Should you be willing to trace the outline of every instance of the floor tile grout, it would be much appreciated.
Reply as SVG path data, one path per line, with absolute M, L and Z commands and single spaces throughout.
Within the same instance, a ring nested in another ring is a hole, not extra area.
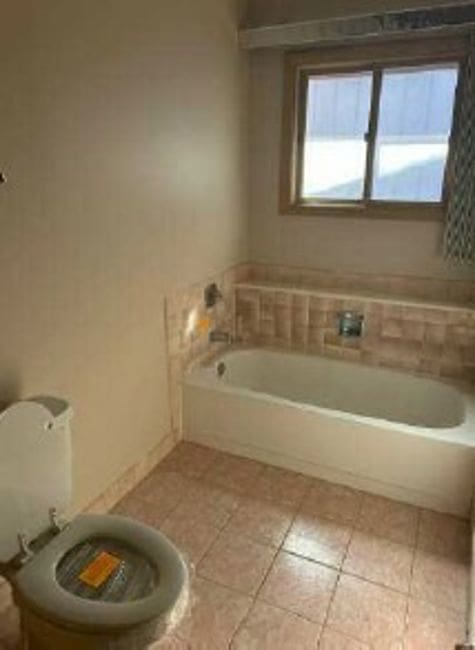
M 192 461 L 186 455 L 182 466 L 180 460 L 174 459 L 168 469 L 164 468 L 163 474 L 169 472 L 180 476 L 190 483 L 157 527 L 164 525 L 180 507 L 183 502 L 191 497 L 193 484 L 208 486 L 217 490 L 228 491 L 240 495 L 238 507 L 231 510 L 223 509 L 228 513 L 225 522 L 216 527 L 217 533 L 206 550 L 194 566 L 190 561 L 190 567 L 193 572 L 193 580 L 197 578 L 207 583 L 217 585 L 235 594 L 249 599 L 249 607 L 229 639 L 228 649 L 231 647 L 240 631 L 245 628 L 251 613 L 257 602 L 268 603 L 260 594 L 280 554 L 284 553 L 332 570 L 336 572 L 336 577 L 322 623 L 317 622 L 284 607 L 268 602 L 272 607 L 319 626 L 320 631 L 316 645 L 320 647 L 324 630 L 328 628 L 340 633 L 339 629 L 329 625 L 330 615 L 342 578 L 346 575 L 351 576 L 361 581 L 401 595 L 405 598 L 404 627 L 401 639 L 406 640 L 410 629 L 410 601 L 430 604 L 436 610 L 447 610 L 461 617 L 462 611 L 418 597 L 414 599 L 412 592 L 417 553 L 425 551 L 421 547 L 422 514 L 425 509 L 417 507 L 417 519 L 414 543 L 407 544 L 393 540 L 389 536 L 361 528 L 359 524 L 364 506 L 365 492 L 360 490 L 352 490 L 361 496 L 357 513 L 351 524 L 344 524 L 336 518 L 319 515 L 314 516 L 333 523 L 340 523 L 350 528 L 350 534 L 338 567 L 284 548 L 287 539 L 298 517 L 304 514 L 302 508 L 306 497 L 318 479 L 314 477 L 307 477 L 308 481 L 297 503 L 289 507 L 292 514 L 278 545 L 248 537 L 255 543 L 273 550 L 272 558 L 268 567 L 258 585 L 254 594 L 250 594 L 215 580 L 199 574 L 197 569 L 201 563 L 212 551 L 217 541 L 230 525 L 236 514 L 243 508 L 245 499 L 276 505 L 283 505 L 280 500 L 252 495 L 252 485 L 272 467 L 262 462 L 255 477 L 249 481 L 249 485 L 241 493 L 240 486 L 236 489 L 212 479 L 213 468 L 228 455 L 238 460 L 242 457 L 224 452 L 217 455 L 196 475 L 190 476 Z M 343 569 L 355 537 L 360 531 L 369 535 L 411 548 L 411 562 L 409 584 L 407 593 Z M 152 500 L 135 497 L 140 502 L 150 505 Z M 177 634 L 190 649 L 193 643 Z M 281 469 L 296 476 L 304 476 L 302 473 Z M 357 641 L 363 641 L 345 632 L 343 634 Z M 122 498 L 133 495 L 134 489 Z M 160 463 L 149 475 L 160 468 Z M 330 485 L 338 485 L 327 481 L 323 481 Z M 395 503 L 404 503 L 390 498 Z M 437 553 L 433 554 L 444 556 L 443 552 Z M 453 518 L 462 521 L 460 517 Z
M 356 532 L 361 532 L 405 546 L 411 546 L 413 553 L 413 558 L 411 566 L 411 583 L 414 563 L 414 559 L 418 546 L 417 540 L 411 545 L 396 541 L 385 535 L 370 531 L 366 531 L 362 528 L 358 528 L 357 523 L 362 511 L 364 499 L 366 492 L 359 490 L 353 490 L 361 495 L 361 501 L 358 514 L 352 524 L 351 536 L 347 545 L 344 557 L 338 569 L 333 565 L 315 559 L 284 548 L 285 541 L 292 526 L 297 516 L 302 513 L 301 505 L 315 481 L 323 480 L 313 477 L 307 477 L 309 481 L 308 485 L 300 498 L 298 507 L 293 513 L 292 520 L 288 527 L 281 544 L 277 547 L 257 540 L 252 540 L 256 543 L 278 549 L 274 557 L 273 564 L 277 555 L 281 551 L 307 560 L 334 570 L 338 570 L 340 574 L 352 576 L 364 581 L 390 590 L 405 596 L 411 596 L 410 590 L 406 593 L 382 583 L 371 580 L 357 574 L 342 569 L 352 540 Z M 205 481 L 211 486 L 221 489 L 226 489 L 226 486 L 217 481 L 215 482 L 205 477 L 220 459 L 218 455 L 199 475 L 193 478 L 199 481 Z M 223 533 L 233 517 L 241 509 L 242 505 L 241 503 L 236 510 L 229 517 L 226 523 L 219 529 L 219 533 L 206 552 L 196 565 L 197 567 L 202 562 L 212 549 L 220 534 Z M 164 519 L 164 523 L 179 506 L 186 497 L 185 493 Z M 323 515 L 317 517 L 333 523 L 340 523 L 344 524 L 336 519 Z M 422 509 L 416 506 L 412 506 L 417 509 L 417 533 L 419 529 L 421 513 Z M 262 465 L 256 479 L 264 473 L 267 467 L 274 467 L 263 463 L 259 463 Z M 171 471 L 178 473 L 187 478 L 186 473 L 178 468 L 173 468 Z M 242 457 L 222 451 L 222 453 L 235 459 L 239 459 Z M 250 488 L 242 492 L 242 496 L 247 497 L 251 497 Z M 303 476 L 303 474 L 282 468 L 278 468 L 293 474 Z M 264 499 L 265 502 L 274 503 L 280 503 L 276 500 L 270 499 Z M 386 499 L 398 504 L 405 502 L 400 502 L 393 499 Z M 445 608 L 454 611 L 460 611 L 446 606 Z M 437 604 L 436 607 L 444 607 L 443 605 Z M 136 497 L 140 500 L 151 503 L 143 499 Z M 325 481 L 324 482 L 333 485 L 331 482 Z M 387 497 L 381 497 L 383 500 Z M 263 581 L 259 588 L 263 585 Z
M 366 531 L 357 527 L 357 523 L 362 511 L 365 493 L 356 489 L 355 491 L 361 493 L 361 501 L 359 505 L 358 513 L 351 525 L 351 535 L 346 547 L 345 553 L 338 569 L 334 565 L 320 561 L 315 559 L 284 548 L 285 541 L 291 528 L 297 516 L 302 513 L 301 505 L 306 495 L 311 488 L 314 477 L 310 477 L 310 482 L 300 500 L 299 506 L 293 513 L 292 520 L 287 529 L 282 542 L 277 546 L 256 540 L 251 540 L 255 543 L 275 549 L 277 549 L 272 563 L 270 568 L 260 585 L 257 593 L 259 592 L 279 553 L 284 552 L 334 570 L 338 570 L 339 574 L 352 576 L 371 584 L 385 588 L 405 596 L 411 595 L 409 591 L 407 593 L 384 584 L 364 577 L 358 574 L 343 570 L 344 562 L 348 554 L 349 548 L 356 532 L 361 532 L 370 534 L 381 539 L 385 539 L 396 544 L 403 546 L 410 546 L 413 552 L 413 557 L 417 546 L 417 541 L 410 545 L 401 542 L 397 542 L 384 535 L 371 531 Z M 224 532 L 234 515 L 242 508 L 243 504 L 240 504 L 236 510 L 230 515 L 226 523 L 219 529 L 219 533 L 206 552 L 197 564 L 197 567 L 211 551 L 220 534 Z M 195 479 L 200 480 L 205 479 L 205 475 L 212 467 L 215 462 L 220 459 L 216 459 Z M 344 523 L 324 515 L 319 515 L 317 517 L 333 523 Z M 209 481 L 209 485 L 226 490 L 226 486 L 218 482 Z M 186 496 L 183 496 L 164 520 L 164 523 L 178 507 Z M 268 499 L 263 499 L 264 502 L 277 504 L 278 500 Z M 421 509 L 414 506 L 418 511 L 418 522 L 417 527 L 419 527 Z M 256 478 L 262 474 L 268 466 L 264 465 Z M 242 493 L 245 498 L 250 496 L 249 490 Z M 411 563 L 411 579 L 414 561 L 414 556 Z M 241 457 L 230 454 L 236 459 Z M 183 473 L 178 469 L 174 469 L 178 473 Z M 396 503 L 404 503 L 390 499 Z M 301 473 L 294 472 L 290 472 L 299 475 Z
M 356 530 L 356 524 L 362 511 L 364 497 L 361 495 L 361 500 L 359 505 L 358 512 L 355 516 L 355 518 L 351 526 L 351 532 L 339 566 L 338 573 L 327 610 L 323 626 L 322 627 L 322 634 L 328 624 L 331 609 L 336 596 L 337 591 L 342 575 L 344 575 L 343 570 L 343 566 L 349 551 L 350 545 Z M 321 643 L 321 637 L 317 646 L 320 647 Z
M 284 548 L 285 543 L 298 516 L 303 514 L 302 505 L 306 497 L 317 479 L 313 477 L 308 477 L 308 482 L 295 507 L 291 506 L 292 516 L 278 546 L 250 537 L 254 543 L 269 547 L 274 551 L 271 563 L 259 584 L 255 593 L 251 595 L 245 592 L 218 581 L 201 576 L 198 572 L 198 566 L 211 552 L 220 536 L 231 523 L 235 515 L 242 509 L 244 504 L 240 502 L 238 507 L 230 513 L 225 523 L 220 527 L 217 535 L 204 554 L 196 564 L 196 576 L 205 581 L 219 585 L 238 594 L 252 598 L 249 607 L 245 615 L 236 628 L 229 642 L 229 649 L 239 632 L 245 627 L 251 612 L 257 601 L 268 602 L 260 597 L 263 587 L 280 553 L 286 553 L 293 556 L 336 571 L 337 575 L 323 623 L 319 624 L 322 632 L 327 628 L 330 613 L 341 579 L 345 575 L 352 576 L 362 581 L 396 593 L 406 598 L 403 639 L 407 636 L 409 621 L 409 600 L 411 596 L 411 592 L 416 554 L 419 547 L 419 538 L 422 509 L 414 506 L 417 510 L 416 534 L 413 543 L 409 544 L 392 539 L 387 535 L 365 529 L 359 525 L 366 492 L 354 490 L 360 494 L 361 498 L 358 508 L 358 512 L 351 524 L 351 532 L 342 558 L 338 567 Z M 355 536 L 359 532 L 389 541 L 393 543 L 411 548 L 411 565 L 408 592 L 402 591 L 343 569 L 352 542 Z M 221 490 L 234 489 L 218 481 L 214 481 L 209 475 L 221 457 L 216 457 L 195 480 L 200 483 L 204 483 Z M 277 505 L 283 505 L 279 499 L 253 497 L 252 490 L 252 484 L 242 492 L 242 498 Z M 274 607 L 315 624 L 316 622 L 285 608 L 270 604 Z M 260 469 L 251 483 L 263 475 L 268 467 L 273 467 L 262 463 Z M 340 523 L 347 526 L 337 519 L 323 515 L 315 515 L 315 518 L 320 518 L 333 523 Z M 184 494 L 168 515 L 168 519 L 186 497 Z M 291 474 L 304 476 L 299 473 L 285 470 Z M 405 504 L 393 499 L 388 500 L 396 503 Z M 321 633 L 317 644 L 321 644 Z M 435 607 L 445 607 L 438 603 Z M 324 481 L 330 485 L 337 485 L 330 482 Z M 230 455 L 237 459 L 241 457 L 234 455 Z
M 258 587 L 248 611 L 246 615 L 237 628 L 230 641 L 228 648 L 231 648 L 235 638 L 241 629 L 245 627 L 245 623 L 248 619 L 250 613 L 258 600 L 259 593 L 261 592 L 262 588 L 266 581 L 274 566 L 279 553 L 283 551 L 283 545 L 288 534 L 296 518 L 305 495 L 306 492 L 302 495 L 299 506 L 295 510 L 293 514 L 292 519 L 287 529 L 286 533 L 283 537 L 280 544 L 277 548 L 273 558 L 265 574 Z M 282 608 L 278 608 L 286 612 L 290 611 Z M 261 602 L 266 602 L 263 598 Z

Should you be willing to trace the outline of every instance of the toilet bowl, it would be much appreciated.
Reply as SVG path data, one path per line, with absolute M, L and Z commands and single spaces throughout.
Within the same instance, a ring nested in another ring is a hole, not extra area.
M 20 611 L 23 649 L 32 650 L 140 650 L 159 638 L 180 619 L 186 606 L 188 590 L 188 576 L 186 566 L 179 552 L 162 533 L 129 518 L 115 515 L 79 515 L 66 524 L 60 522 L 60 515 L 67 511 L 71 495 L 71 409 L 65 401 L 47 397 L 17 402 L 0 414 L 0 570 L 11 584 L 14 599 Z

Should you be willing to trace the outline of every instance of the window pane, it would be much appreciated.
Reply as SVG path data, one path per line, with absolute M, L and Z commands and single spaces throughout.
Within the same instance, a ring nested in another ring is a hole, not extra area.
M 385 71 L 383 75 L 378 133 L 377 137 L 372 198 L 379 200 L 436 202 L 441 201 L 445 166 L 448 150 L 448 142 L 451 128 L 458 67 L 452 66 Z
M 317 76 L 309 78 L 304 149 L 302 195 L 304 199 L 327 199 L 356 200 L 361 199 L 363 195 L 367 148 L 365 137 L 368 127 L 371 100 L 372 72 L 335 75 L 329 77 Z

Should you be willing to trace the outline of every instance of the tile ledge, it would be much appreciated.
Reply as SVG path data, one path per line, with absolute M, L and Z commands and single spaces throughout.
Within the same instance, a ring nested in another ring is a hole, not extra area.
M 370 291 L 359 290 L 329 289 L 323 289 L 302 285 L 294 285 L 286 283 L 281 283 L 261 281 L 247 281 L 245 282 L 239 282 L 234 285 L 236 289 L 256 289 L 266 291 L 279 291 L 295 293 L 305 295 L 313 295 L 327 298 L 369 301 L 386 304 L 394 304 L 406 306 L 452 311 L 475 312 L 475 304 L 471 303 L 463 304 L 449 301 L 445 302 L 433 301 L 425 299 L 408 296 L 386 294 Z

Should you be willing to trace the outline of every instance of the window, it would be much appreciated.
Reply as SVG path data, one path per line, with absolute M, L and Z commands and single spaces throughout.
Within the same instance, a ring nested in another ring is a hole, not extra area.
M 371 104 L 372 84 L 372 74 L 367 72 L 327 76 L 313 76 L 308 78 L 304 145 L 303 150 L 303 179 L 302 196 L 304 200 L 361 200 L 364 194 L 365 172 L 368 146 L 367 142 L 368 122 Z
M 336 207 L 340 209 L 399 207 L 440 210 L 446 191 L 446 176 L 461 55 L 451 49 L 446 56 L 439 54 L 432 59 L 427 52 L 420 62 L 416 62 L 395 56 L 357 63 L 329 60 L 330 66 L 320 62 L 323 54 L 318 54 L 319 64 L 312 63 L 312 54 L 307 53 L 299 65 L 299 55 L 291 55 L 289 96 L 284 123 L 284 143 L 281 196 L 284 210 L 303 213 Z M 376 48 L 375 55 L 389 53 L 388 46 Z
M 382 75 L 382 84 L 379 105 L 379 119 L 376 135 L 372 190 L 371 196 L 379 200 L 441 202 L 443 188 L 444 174 L 448 153 L 458 72 L 458 66 L 453 64 L 428 68 L 409 68 L 384 71 Z

